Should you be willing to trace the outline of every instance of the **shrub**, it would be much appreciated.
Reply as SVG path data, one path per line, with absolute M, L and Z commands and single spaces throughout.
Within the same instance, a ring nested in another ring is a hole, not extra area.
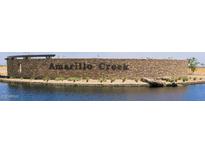
M 126 78 L 124 78 L 123 77 L 122 82 L 125 82 L 126 80 Z
M 202 80 L 202 78 L 199 79 Z
M 194 77 L 193 80 L 196 80 L 198 78 Z
M 167 82 L 174 82 L 174 79 L 168 79 Z
M 189 80 L 188 77 L 184 77 L 182 78 L 183 82 L 185 82 Z
M 115 80 L 116 79 L 111 79 L 111 83 L 113 83 Z
M 175 82 L 179 81 L 177 80 L 179 79 L 175 79 Z
M 54 79 L 57 81 L 62 81 L 66 78 L 62 77 L 58 77 Z
M 192 57 L 193 58 L 188 59 L 188 67 L 192 70 L 190 71 L 195 72 L 196 69 L 198 64 L 199 64 L 198 60 L 196 58 Z
M 135 82 L 138 82 L 140 80 L 137 78 L 136 77 Z
M 79 77 L 70 77 L 69 76 L 68 81 L 74 81 L 72 82 L 80 81 L 82 79 Z
M 89 82 L 89 77 L 87 77 L 86 80 L 86 82 Z
M 106 79 L 104 78 L 100 78 L 99 81 L 100 83 L 105 82 L 106 82 Z
M 103 81 L 103 79 L 99 79 L 99 82 L 102 83 Z
M 48 77 L 44 77 L 43 80 L 45 81 L 49 81 L 51 79 Z

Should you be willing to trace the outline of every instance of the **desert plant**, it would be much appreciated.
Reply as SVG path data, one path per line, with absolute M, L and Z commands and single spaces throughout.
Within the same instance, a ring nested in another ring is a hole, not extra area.
M 193 80 L 196 80 L 198 78 L 194 77 Z
M 189 80 L 188 77 L 183 77 L 182 80 L 184 82 L 188 81 Z
M 136 77 L 135 82 L 138 82 L 140 80 L 137 78 Z
M 116 79 L 111 79 L 111 83 L 113 83 L 115 80 Z
M 87 77 L 86 80 L 86 82 L 89 82 L 89 77 Z
M 193 57 L 189 59 L 188 60 L 188 67 L 192 70 L 190 71 L 195 72 L 196 68 L 199 63 L 197 59 Z
M 202 78 L 198 79 L 201 80 L 202 80 Z
M 79 77 L 70 77 L 66 80 L 75 82 L 77 81 L 80 81 L 82 79 Z
M 105 77 L 101 77 L 99 80 L 100 83 L 105 82 L 107 81 Z
M 43 80 L 45 81 L 49 81 L 49 77 L 44 77 Z
M 167 82 L 174 82 L 174 79 L 168 79 Z
M 100 84 L 101 83 L 107 80 L 104 79 L 102 78 L 100 79 L 99 80 Z
M 57 81 L 62 81 L 66 78 L 62 77 L 58 77 L 54 79 Z
M 124 78 L 123 77 L 122 82 L 125 82 L 126 80 L 126 78 Z

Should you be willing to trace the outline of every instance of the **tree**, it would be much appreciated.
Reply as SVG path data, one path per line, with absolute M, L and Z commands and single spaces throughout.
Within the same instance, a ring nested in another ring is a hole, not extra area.
M 193 57 L 189 59 L 188 60 L 188 67 L 192 70 L 190 71 L 195 72 L 196 68 L 199 63 L 197 59 Z

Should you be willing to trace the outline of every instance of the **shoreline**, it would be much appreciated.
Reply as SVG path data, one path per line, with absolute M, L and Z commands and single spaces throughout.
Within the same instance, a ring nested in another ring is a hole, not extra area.
M 12 79 L 0 78 L 0 82 L 9 83 L 20 83 L 35 84 L 50 85 L 73 86 L 82 86 L 87 87 L 85 86 L 91 87 L 89 86 L 100 87 L 149 87 L 149 84 L 147 83 L 141 82 L 137 82 L 137 84 L 134 80 L 131 82 L 126 82 L 122 83 L 118 82 L 114 82 L 112 83 L 108 81 L 106 82 L 100 83 L 100 82 L 96 80 L 92 80 L 88 82 L 84 81 L 76 81 L 76 82 L 64 80 L 63 81 L 49 80 L 50 81 L 41 80 L 23 79 Z
M 73 82 L 73 81 L 62 80 L 58 81 L 54 80 L 47 80 L 49 81 L 43 80 L 25 79 L 20 79 L 14 78 L 16 79 L 4 78 L 0 78 L 0 82 L 7 83 L 20 83 L 33 84 L 50 85 L 69 86 L 80 86 L 87 87 L 85 86 L 91 87 L 89 86 L 100 87 L 150 87 L 150 84 L 146 82 L 139 81 L 137 82 L 134 80 L 128 80 L 124 82 L 121 81 L 123 80 L 117 80 L 111 83 L 111 81 L 110 80 L 103 82 L 102 83 L 97 80 L 91 80 L 87 82 L 85 81 L 87 80 L 82 80 Z M 180 81 L 176 82 L 177 86 L 177 87 L 184 86 L 199 84 L 205 84 L 205 78 L 201 80 L 196 80 L 184 81 L 186 82 Z M 164 82 L 165 86 L 163 87 L 170 87 L 170 82 Z

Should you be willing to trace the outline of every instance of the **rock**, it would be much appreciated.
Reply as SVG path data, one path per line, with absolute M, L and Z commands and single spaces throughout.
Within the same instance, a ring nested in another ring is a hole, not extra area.
M 173 78 L 170 77 L 161 77 L 157 79 L 161 80 L 169 81 Z
M 168 83 L 167 82 L 166 87 L 178 87 L 178 84 L 174 82 L 170 83 Z
M 157 80 L 146 78 L 142 78 L 141 81 L 144 82 L 148 83 L 150 86 L 151 87 L 164 87 L 165 86 L 164 82 Z
M 184 85 L 182 84 L 178 84 L 178 87 L 184 87 Z

